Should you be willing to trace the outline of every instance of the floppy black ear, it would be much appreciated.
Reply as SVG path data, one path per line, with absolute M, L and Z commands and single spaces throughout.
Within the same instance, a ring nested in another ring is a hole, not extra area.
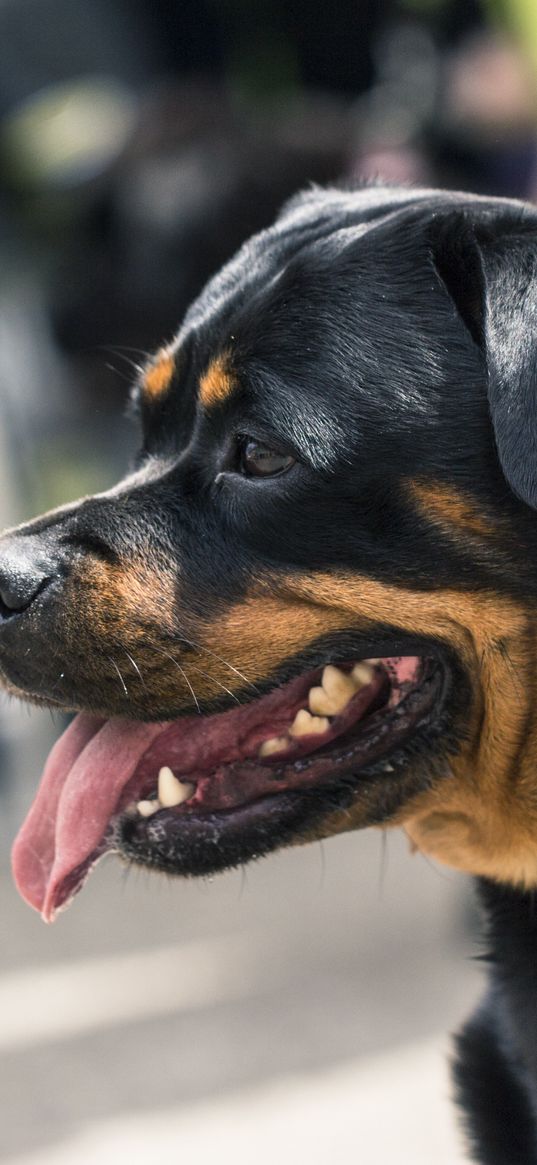
M 472 221 L 468 214 L 459 212 L 435 232 L 434 256 L 437 269 L 474 341 L 482 349 L 486 367 L 489 405 L 499 459 L 505 476 L 515 494 L 533 508 L 537 508 L 537 216 L 521 207 L 508 212 L 503 208 L 495 214 L 488 211 L 485 222 Z

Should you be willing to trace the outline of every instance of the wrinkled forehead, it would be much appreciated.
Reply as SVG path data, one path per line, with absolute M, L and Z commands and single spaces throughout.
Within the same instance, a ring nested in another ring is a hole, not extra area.
M 414 215 L 402 222 L 394 211 L 369 222 L 328 221 L 291 228 L 274 227 L 249 241 L 236 256 L 208 285 L 191 307 L 174 343 L 160 352 L 145 373 L 142 392 L 147 403 L 161 407 L 173 388 L 203 416 L 220 418 L 238 410 L 243 418 L 274 423 L 300 447 L 300 437 L 307 433 L 307 447 L 318 446 L 318 464 L 331 462 L 352 433 L 375 431 L 383 422 L 390 431 L 433 418 L 441 403 L 449 370 L 449 339 L 457 340 L 459 331 L 440 284 L 433 280 L 422 216 Z
M 300 246 L 292 235 L 273 230 L 248 242 L 231 263 L 213 278 L 190 308 L 174 342 L 160 349 L 142 373 L 141 388 L 144 405 L 161 407 L 178 387 L 183 396 L 194 394 L 199 408 L 205 413 L 221 410 L 222 406 L 249 401 L 261 407 L 268 396 L 284 405 L 289 396 L 296 401 L 301 397 L 301 384 L 307 385 L 309 401 L 315 396 L 320 356 L 328 364 L 335 339 L 336 327 L 331 308 L 338 285 L 335 261 L 350 240 L 330 235 Z
M 324 396 L 349 378 L 365 387 L 393 355 L 394 328 L 400 328 L 409 346 L 404 360 L 410 361 L 413 351 L 412 336 L 420 327 L 426 303 L 430 306 L 430 271 L 420 273 L 420 258 L 384 238 L 374 238 L 367 224 L 338 229 L 301 247 L 278 246 L 276 253 L 252 253 L 250 264 L 237 263 L 233 285 L 229 271 L 193 305 L 177 338 L 177 351 L 189 351 L 196 367 L 199 398 L 203 408 L 217 406 L 248 383 L 255 395 L 266 390 L 278 393 L 278 382 L 289 385 L 295 396 L 306 382 L 309 394 Z

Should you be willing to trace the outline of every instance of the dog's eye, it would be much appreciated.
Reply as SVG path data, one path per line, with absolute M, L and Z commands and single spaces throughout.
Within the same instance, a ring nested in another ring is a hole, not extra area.
M 290 455 L 269 447 L 251 438 L 244 438 L 239 451 L 239 471 L 246 476 L 274 476 L 282 473 L 289 469 L 295 463 L 295 459 Z

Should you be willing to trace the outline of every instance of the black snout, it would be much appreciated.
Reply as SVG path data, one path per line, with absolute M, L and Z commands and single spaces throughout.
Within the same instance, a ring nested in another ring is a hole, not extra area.
M 42 537 L 36 536 L 20 536 L 14 535 L 0 541 L 0 617 L 4 620 L 27 610 L 42 591 L 49 585 L 56 573 L 55 566 L 44 549 Z

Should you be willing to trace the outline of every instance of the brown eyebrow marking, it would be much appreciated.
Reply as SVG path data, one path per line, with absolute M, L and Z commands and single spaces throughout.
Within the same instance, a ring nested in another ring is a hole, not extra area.
M 410 481 L 408 485 L 411 496 L 417 502 L 428 519 L 439 523 L 445 527 L 455 528 L 461 532 L 489 538 L 497 532 L 487 521 L 474 499 L 455 489 L 440 482 Z
M 142 387 L 143 394 L 146 400 L 153 401 L 165 394 L 169 387 L 175 371 L 175 360 L 173 355 L 168 349 L 161 349 L 143 376 Z
M 201 402 L 206 408 L 219 403 L 227 399 L 237 386 L 237 381 L 230 368 L 230 355 L 228 351 L 224 351 L 218 356 L 211 360 L 206 370 L 200 379 L 199 392 Z

